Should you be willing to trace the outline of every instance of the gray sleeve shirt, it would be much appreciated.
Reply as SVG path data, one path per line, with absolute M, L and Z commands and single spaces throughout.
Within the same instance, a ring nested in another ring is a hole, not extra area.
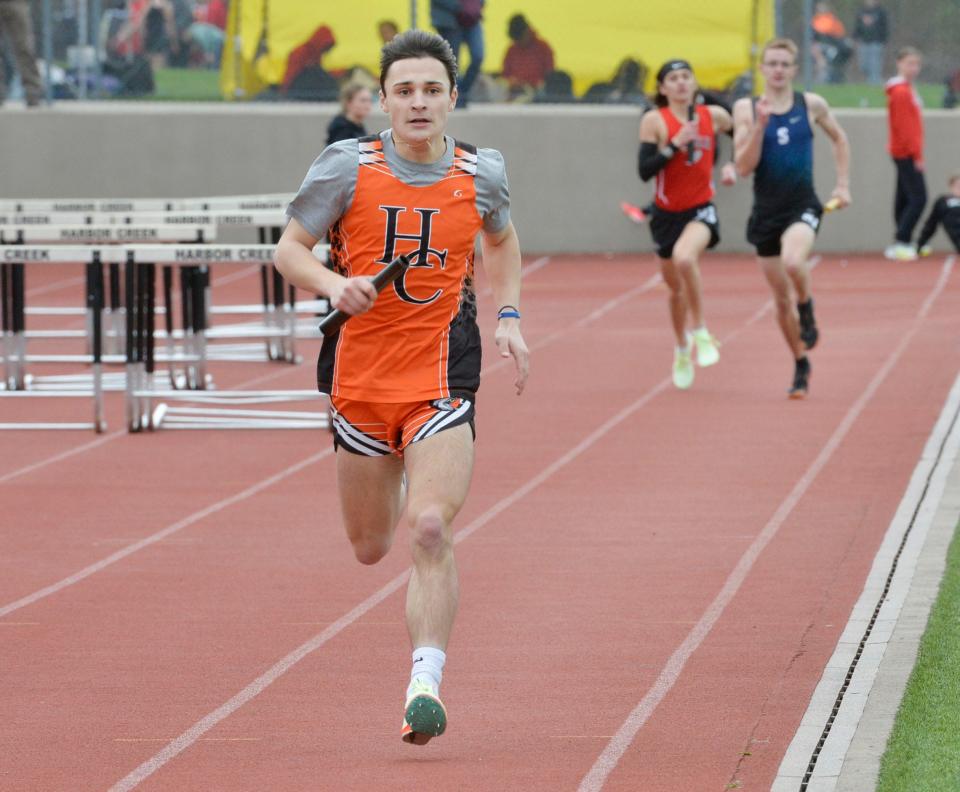
M 333 224 L 349 210 L 355 194 L 359 161 L 359 151 L 356 138 L 332 144 L 323 151 L 310 168 L 297 194 L 285 211 L 288 216 L 295 219 L 315 238 L 321 239 Z M 510 223 L 510 199 L 504 161 L 499 151 L 492 149 L 478 149 L 477 172 L 475 178 L 477 212 L 483 219 L 483 230 L 494 234 L 502 230 Z M 404 159 L 397 154 L 389 129 L 380 134 L 387 163 L 395 176 L 405 183 L 415 186 L 428 186 L 444 178 L 453 161 L 454 139 L 446 137 L 446 153 L 435 163 L 417 163 Z

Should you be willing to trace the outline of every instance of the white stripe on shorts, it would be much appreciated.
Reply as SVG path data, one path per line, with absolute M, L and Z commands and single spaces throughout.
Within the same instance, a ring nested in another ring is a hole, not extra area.
M 465 400 L 463 405 L 455 411 L 451 413 L 447 412 L 441 412 L 422 427 L 410 442 L 416 442 L 433 435 L 458 418 L 469 412 L 472 407 L 472 402 Z
M 349 446 L 369 456 L 377 456 L 391 453 L 390 446 L 367 436 L 353 427 L 339 414 L 335 413 L 333 417 L 333 423 L 338 435 L 339 439 Z

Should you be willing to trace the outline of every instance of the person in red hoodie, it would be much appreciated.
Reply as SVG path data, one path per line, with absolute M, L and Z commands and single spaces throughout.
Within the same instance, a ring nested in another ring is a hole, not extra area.
M 913 232 L 921 217 L 927 201 L 927 191 L 924 174 L 922 102 L 914 87 L 914 82 L 922 69 L 922 54 L 915 47 L 902 47 L 897 54 L 897 75 L 889 80 L 886 85 L 888 104 L 889 136 L 888 150 L 896 165 L 897 183 L 894 210 L 896 229 L 895 243 L 885 250 L 886 258 L 894 260 L 915 260 L 918 252 L 912 242 Z
M 516 14 L 508 21 L 508 36 L 513 41 L 505 56 L 501 76 L 507 81 L 509 88 L 509 98 L 513 100 L 521 97 L 530 98 L 536 90 L 542 87 L 548 74 L 554 70 L 554 58 L 552 49 L 549 44 L 538 36 L 522 14 Z

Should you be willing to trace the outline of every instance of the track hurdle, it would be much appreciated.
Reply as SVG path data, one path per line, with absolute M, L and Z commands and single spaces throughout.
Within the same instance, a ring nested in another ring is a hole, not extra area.
M 64 225 L 0 226 L 0 244 L 28 245 L 80 243 L 94 245 L 122 244 L 135 241 L 170 242 L 203 242 L 216 238 L 216 228 L 213 224 L 190 225 Z M 17 327 L 12 328 L 13 345 L 17 352 L 16 378 L 8 383 L 9 388 L 26 389 L 26 364 L 41 362 L 77 362 L 66 356 L 48 355 L 31 357 L 25 348 L 29 337 L 55 338 L 64 336 L 56 331 L 28 332 L 26 328 L 25 281 L 22 268 L 3 262 L 0 267 L 13 267 L 17 274 L 11 279 L 13 317 Z M 110 299 L 102 317 L 104 327 L 102 340 L 114 354 L 119 350 L 118 340 L 123 334 L 124 314 L 119 303 L 119 272 L 117 264 L 110 264 Z M 86 340 L 89 354 L 94 335 L 91 328 L 93 317 L 88 303 L 85 308 L 78 307 L 75 313 L 87 315 Z
M 0 430 L 19 429 L 92 429 L 99 433 L 106 429 L 103 406 L 102 364 L 103 360 L 103 326 L 102 319 L 104 306 L 103 265 L 112 259 L 117 259 L 119 249 L 115 247 L 105 249 L 49 246 L 44 248 L 21 246 L 2 246 L 0 250 L 0 260 L 4 265 L 0 306 L 3 315 L 4 343 L 5 389 L 0 390 L 0 398 L 50 397 L 55 398 L 93 398 L 93 420 L 89 422 L 0 422 Z M 26 390 L 23 366 L 25 351 L 22 288 L 17 299 L 15 287 L 22 284 L 24 267 L 29 263 L 80 263 L 86 266 L 86 300 L 91 319 L 91 352 L 82 359 L 93 367 L 90 389 L 52 389 L 35 392 Z
M 232 391 L 226 390 L 160 390 L 154 387 L 153 376 L 155 364 L 153 343 L 155 318 L 154 269 L 156 265 L 189 268 L 257 263 L 271 265 L 275 245 L 160 246 L 131 245 L 125 247 L 126 263 L 127 302 L 136 313 L 135 319 L 128 316 L 127 418 L 129 432 L 139 432 L 163 428 L 190 429 L 280 429 L 329 428 L 327 412 L 238 409 L 250 405 L 289 402 L 323 402 L 325 397 L 313 390 Z M 203 347 L 197 350 L 199 359 L 205 360 Z M 203 314 L 195 303 L 196 315 Z M 198 336 L 204 344 L 202 331 Z

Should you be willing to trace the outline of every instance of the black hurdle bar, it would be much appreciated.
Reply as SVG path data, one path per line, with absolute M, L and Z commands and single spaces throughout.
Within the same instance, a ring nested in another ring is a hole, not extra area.
M 175 347 L 173 331 L 174 321 L 174 312 L 172 296 L 173 282 L 173 268 L 169 264 L 162 267 L 162 280 L 163 302 L 165 311 L 164 326 L 166 333 L 168 354 L 170 359 L 168 365 L 171 389 L 178 388 L 175 362 Z
M 183 330 L 183 346 L 185 354 L 189 357 L 194 351 L 194 341 L 192 311 L 191 284 L 192 284 L 194 267 L 180 267 L 180 280 L 181 322 Z M 196 387 L 196 363 L 188 360 L 185 364 L 186 379 L 185 388 L 191 389 Z
M 17 364 L 14 370 L 15 381 L 13 386 L 19 390 L 25 389 L 25 363 L 24 359 L 26 351 L 25 344 L 25 263 L 12 263 L 11 269 L 12 317 L 12 328 L 17 357 Z
M 270 320 L 270 308 L 271 302 L 270 295 L 268 265 L 264 264 L 260 269 L 261 298 L 263 309 L 263 318 L 264 326 L 269 327 L 271 323 Z M 275 360 L 275 346 L 274 339 L 268 336 L 265 340 L 266 351 L 268 360 Z M 258 240 L 260 244 L 267 244 L 267 232 L 265 227 L 258 227 Z
M 137 326 L 136 288 L 136 266 L 132 252 L 128 253 L 127 260 L 124 265 L 124 285 L 126 312 L 126 382 L 127 396 L 126 400 L 127 414 L 127 427 L 129 432 L 140 432 L 139 419 L 139 411 L 136 399 L 133 395 L 133 391 L 137 389 L 137 379 L 135 371 L 137 362 L 138 346 L 136 342 Z
M 191 316 L 198 360 L 196 364 L 197 374 L 195 388 L 202 391 L 206 388 L 206 346 L 205 333 L 207 328 L 206 305 L 206 290 L 209 283 L 209 268 L 205 266 L 193 268 L 191 283 L 191 299 L 192 303 Z
M 122 290 L 121 284 L 120 267 L 119 263 L 111 263 L 108 265 L 109 271 L 109 296 L 110 318 L 110 326 L 111 330 L 114 334 L 114 344 L 116 345 L 113 349 L 115 352 L 119 347 L 120 341 L 116 334 L 118 333 Z
M 0 263 L 0 323 L 2 323 L 3 345 L 6 388 L 14 388 L 13 365 L 11 358 L 12 306 L 10 290 L 10 263 Z
M 102 433 L 106 428 L 103 411 L 102 368 L 103 338 L 104 282 L 104 276 L 100 253 L 95 251 L 92 262 L 87 267 L 87 306 L 92 318 L 92 384 L 94 399 L 94 428 L 97 433 Z

